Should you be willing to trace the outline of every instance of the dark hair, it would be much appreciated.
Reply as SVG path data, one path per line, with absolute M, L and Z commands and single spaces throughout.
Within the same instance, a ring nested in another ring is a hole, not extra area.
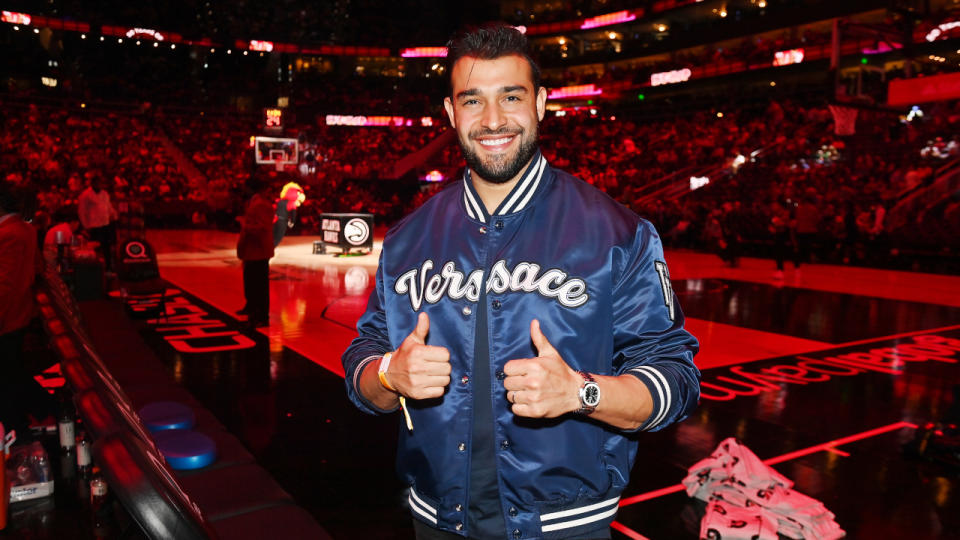
M 479 27 L 469 27 L 457 33 L 447 44 L 447 53 L 446 64 L 448 72 L 452 77 L 453 66 L 463 57 L 472 57 L 484 60 L 491 60 L 511 55 L 516 55 L 525 59 L 530 64 L 533 85 L 536 92 L 541 86 L 541 76 L 539 67 L 532 57 L 527 37 L 514 27 L 506 24 L 497 22 L 483 25 Z M 450 91 L 452 96 L 452 81 Z

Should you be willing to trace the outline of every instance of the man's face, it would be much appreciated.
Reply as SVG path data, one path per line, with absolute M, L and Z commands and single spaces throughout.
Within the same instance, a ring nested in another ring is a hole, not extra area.
M 546 89 L 542 87 L 538 90 L 534 89 L 530 64 L 522 56 L 510 55 L 491 60 L 482 60 L 471 57 L 464 57 L 457 61 L 451 73 L 452 97 L 445 98 L 444 105 L 452 126 L 456 129 L 466 162 L 475 175 L 488 182 L 500 184 L 513 180 L 519 176 L 537 150 L 538 124 L 545 112 Z

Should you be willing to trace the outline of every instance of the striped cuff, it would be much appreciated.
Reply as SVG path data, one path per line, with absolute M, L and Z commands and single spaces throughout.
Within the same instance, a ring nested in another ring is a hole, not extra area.
M 588 525 L 612 518 L 617 513 L 620 497 L 615 497 L 601 502 L 556 512 L 547 513 L 540 516 L 542 533 L 550 533 Z
M 438 524 L 438 511 L 436 507 L 425 501 L 423 497 L 419 496 L 411 486 L 408 493 L 408 501 L 411 511 L 418 515 L 425 520 L 431 523 L 435 526 Z
M 639 366 L 626 372 L 635 376 L 646 384 L 652 397 L 653 405 L 651 415 L 639 429 L 641 431 L 655 430 L 667 417 L 671 409 L 673 400 L 673 394 L 671 386 L 661 370 L 648 366 Z

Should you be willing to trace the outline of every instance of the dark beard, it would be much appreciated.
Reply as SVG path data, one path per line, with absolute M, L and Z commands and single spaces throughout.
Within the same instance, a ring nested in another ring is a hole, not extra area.
M 496 163 L 491 167 L 484 163 L 477 153 L 473 152 L 458 138 L 466 162 L 470 169 L 484 180 L 496 184 L 503 184 L 514 178 L 530 160 L 537 151 L 538 132 L 536 125 L 530 139 L 523 139 L 521 134 L 521 144 L 514 158 L 506 161 Z M 505 131 L 501 132 L 485 132 L 481 135 L 513 134 Z M 471 133 L 471 137 L 476 136 Z

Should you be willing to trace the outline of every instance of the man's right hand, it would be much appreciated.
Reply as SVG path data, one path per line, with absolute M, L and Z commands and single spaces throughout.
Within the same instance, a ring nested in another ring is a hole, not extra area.
M 429 316 L 424 312 L 420 312 L 416 327 L 404 340 L 399 348 L 393 355 L 386 373 L 387 381 L 403 396 L 415 399 L 428 399 L 442 396 L 450 381 L 451 367 L 449 350 L 444 347 L 426 345 L 425 341 L 429 330 Z

